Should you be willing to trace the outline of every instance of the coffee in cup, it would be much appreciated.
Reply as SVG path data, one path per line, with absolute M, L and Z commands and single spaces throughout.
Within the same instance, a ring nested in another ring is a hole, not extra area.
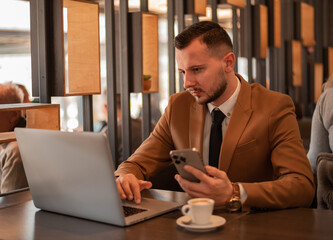
M 199 225 L 205 225 L 210 223 L 210 218 L 212 214 L 214 206 L 214 200 L 207 198 L 196 198 L 192 199 L 187 202 L 188 204 L 183 206 L 182 209 L 182 213 L 187 216 L 191 218 L 191 223 Z

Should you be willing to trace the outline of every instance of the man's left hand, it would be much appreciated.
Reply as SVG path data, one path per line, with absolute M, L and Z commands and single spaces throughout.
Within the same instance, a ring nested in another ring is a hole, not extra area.
M 175 175 L 175 178 L 178 182 L 184 191 L 193 197 L 201 197 L 210 198 L 214 200 L 216 206 L 220 205 L 224 205 L 232 196 L 233 188 L 231 182 L 227 176 L 225 172 L 211 166 L 206 166 L 205 169 L 207 173 L 206 174 L 195 168 L 189 165 L 185 165 L 184 169 L 193 175 L 201 181 L 199 183 L 191 182 L 183 178 L 178 174 Z

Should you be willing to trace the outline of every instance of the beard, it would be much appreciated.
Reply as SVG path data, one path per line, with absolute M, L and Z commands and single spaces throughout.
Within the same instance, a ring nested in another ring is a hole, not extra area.
M 200 100 L 201 97 L 195 97 L 198 104 L 199 104 L 203 105 L 214 101 L 220 97 L 225 91 L 227 87 L 227 80 L 222 71 L 223 70 L 221 70 L 218 76 L 219 80 L 218 85 L 215 89 L 211 94 L 206 93 L 206 97 L 207 95 L 207 99 L 204 99 Z M 205 93 L 201 88 L 191 88 L 193 89 L 188 89 L 191 90 L 203 92 Z

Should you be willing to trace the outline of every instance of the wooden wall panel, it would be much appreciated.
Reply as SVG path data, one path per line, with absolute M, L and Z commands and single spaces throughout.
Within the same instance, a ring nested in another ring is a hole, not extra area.
M 260 4 L 259 4 L 252 7 L 253 15 L 253 25 L 252 23 L 253 39 L 254 57 L 259 58 L 266 58 L 267 56 L 268 40 L 269 42 L 268 35 L 268 10 L 267 6 Z
M 68 82 L 66 82 L 66 91 L 65 95 L 81 95 L 100 94 L 101 90 L 100 79 L 100 54 L 99 31 L 99 5 L 96 3 L 85 1 L 63 0 L 64 8 L 67 8 L 67 20 L 68 30 L 67 34 L 68 50 Z
M 142 49 L 143 53 L 142 57 L 143 69 L 143 75 L 149 75 L 152 77 L 147 81 L 150 81 L 152 85 L 148 88 L 145 87 L 146 80 L 143 79 L 143 93 L 152 92 L 158 92 L 158 78 L 159 80 L 158 59 L 158 17 L 157 15 L 142 13 Z
M 306 46 L 313 46 L 315 45 L 314 34 L 314 7 L 310 5 L 303 2 L 301 2 L 301 37 L 303 41 L 303 45 Z
M 302 86 L 302 46 L 300 41 L 293 40 L 292 43 L 292 70 L 293 82 L 293 86 L 298 87 L 298 86 Z
M 207 0 L 184 0 L 183 5 L 184 9 L 184 13 L 187 14 L 191 14 L 205 16 L 206 14 Z M 179 2 L 180 6 L 181 5 L 183 4 L 178 0 L 174 2 Z
M 9 142 L 14 141 L 16 140 L 15 133 L 13 132 L 1 132 L 0 135 L 0 143 L 5 143 Z
M 260 56 L 261 58 L 265 58 L 267 57 L 268 39 L 268 10 L 267 6 L 263 5 L 260 5 L 260 43 Z
M 194 0 L 194 13 L 198 15 L 203 15 L 205 16 L 206 14 L 207 0 Z
M 59 130 L 60 128 L 60 112 L 59 108 L 43 108 L 39 109 L 31 109 L 26 110 L 27 119 L 27 123 L 26 127 L 29 128 L 48 129 Z
M 274 47 L 276 47 L 280 48 L 281 46 L 281 0 L 274 0 L 274 39 Z
M 129 46 L 129 64 L 130 92 L 142 92 L 147 93 L 158 92 L 158 22 L 158 15 L 142 12 L 133 12 L 129 14 L 129 34 L 128 38 Z M 144 80 L 144 75 L 150 75 L 151 77 L 149 80 L 151 86 L 147 89 L 146 86 L 147 81 Z
M 324 72 L 324 68 L 322 63 L 315 63 L 314 66 L 314 102 L 316 103 L 318 100 L 322 92 L 322 88 Z

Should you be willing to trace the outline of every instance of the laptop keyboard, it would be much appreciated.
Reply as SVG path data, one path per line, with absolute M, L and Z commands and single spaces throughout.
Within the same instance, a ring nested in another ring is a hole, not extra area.
M 148 210 L 145 209 L 137 208 L 125 206 L 123 206 L 123 210 L 125 217 L 126 217 L 136 214 L 137 214 Z

